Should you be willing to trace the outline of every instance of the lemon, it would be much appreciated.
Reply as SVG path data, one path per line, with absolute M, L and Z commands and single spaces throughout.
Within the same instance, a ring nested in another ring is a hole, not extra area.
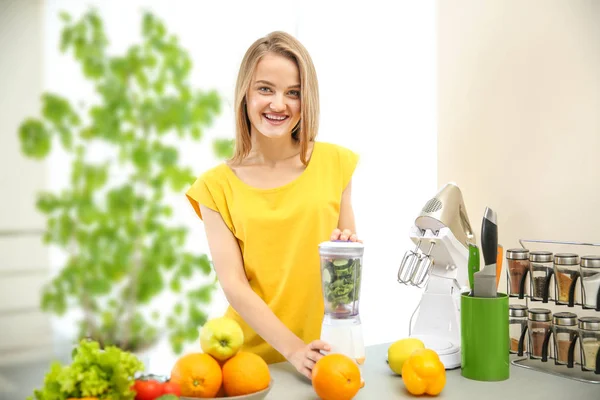
M 394 373 L 401 375 L 402 368 L 405 362 L 414 351 L 425 348 L 424 344 L 421 340 L 414 338 L 404 338 L 406 339 L 401 339 L 391 344 L 388 349 L 388 362 L 389 366 Z

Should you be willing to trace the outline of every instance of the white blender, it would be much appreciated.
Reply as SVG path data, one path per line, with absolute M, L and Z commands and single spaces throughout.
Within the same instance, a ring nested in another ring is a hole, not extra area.
M 416 286 L 420 288 L 425 287 L 421 300 L 411 319 L 409 326 L 409 337 L 419 338 L 426 346 L 437 352 L 446 369 L 453 369 L 461 366 L 460 301 L 461 293 L 470 290 L 468 279 L 468 269 L 469 245 L 477 242 L 471 228 L 461 192 L 456 184 L 448 183 L 431 199 L 424 206 L 409 233 L 411 239 L 416 245 L 415 249 L 406 253 L 403 258 L 398 273 L 398 281 L 403 284 Z M 412 322 L 416 312 L 417 316 L 413 327 Z
M 362 374 L 362 365 L 365 360 L 365 351 L 362 328 L 359 313 L 359 306 L 362 266 L 364 247 L 362 243 L 345 241 L 330 241 L 319 244 L 319 250 L 321 263 L 322 290 L 325 307 L 320 339 L 326 342 L 332 347 L 330 353 L 341 353 L 356 361 Z

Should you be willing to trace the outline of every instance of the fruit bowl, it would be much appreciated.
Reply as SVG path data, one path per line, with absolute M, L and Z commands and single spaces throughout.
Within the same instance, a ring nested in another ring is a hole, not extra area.
M 274 382 L 272 379 L 268 387 L 260 391 L 246 395 L 234 396 L 224 397 L 206 398 L 203 400 L 220 400 L 224 399 L 233 400 L 260 400 L 265 399 L 267 395 L 273 387 Z M 179 400 L 199 400 L 199 398 L 193 397 L 185 397 L 181 396 Z

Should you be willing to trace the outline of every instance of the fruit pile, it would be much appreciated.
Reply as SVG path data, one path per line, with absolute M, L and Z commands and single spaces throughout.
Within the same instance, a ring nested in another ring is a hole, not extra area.
M 417 395 L 421 395 L 426 394 L 432 396 L 436 396 L 441 393 L 446 383 L 446 375 L 445 368 L 438 355 L 434 350 L 426 348 L 423 342 L 415 338 L 407 338 L 396 341 L 388 347 L 388 363 L 393 372 L 401 376 L 407 390 L 410 394 Z
M 244 340 L 243 331 L 237 322 L 224 316 L 207 321 L 200 331 L 200 343 L 202 351 L 184 355 L 178 359 L 172 369 L 169 381 L 179 386 L 181 396 L 185 397 L 204 398 L 225 397 L 251 394 L 268 388 L 271 380 L 270 371 L 266 362 L 258 355 L 240 350 Z

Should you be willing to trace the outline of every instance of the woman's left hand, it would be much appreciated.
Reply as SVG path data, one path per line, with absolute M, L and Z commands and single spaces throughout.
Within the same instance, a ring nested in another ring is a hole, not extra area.
M 333 241 L 346 241 L 357 242 L 362 243 L 362 240 L 359 240 L 356 234 L 351 232 L 349 229 L 344 229 L 343 231 L 337 228 L 332 232 L 331 238 L 329 238 Z

